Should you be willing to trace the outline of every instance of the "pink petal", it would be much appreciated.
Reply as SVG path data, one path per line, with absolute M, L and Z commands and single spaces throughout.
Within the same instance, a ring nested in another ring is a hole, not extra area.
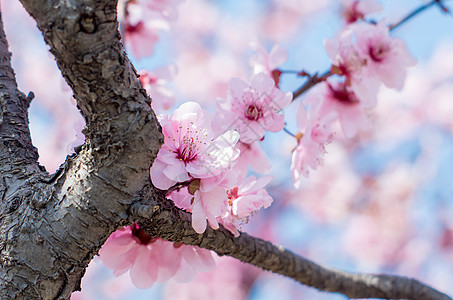
M 197 273 L 191 265 L 189 264 L 184 260 L 182 260 L 181 263 L 180 267 L 173 278 L 176 282 L 181 283 L 186 283 L 191 281 L 196 277 Z
M 258 92 L 259 96 L 265 95 L 270 96 L 274 88 L 275 84 L 274 80 L 269 76 L 263 73 L 259 73 L 252 78 L 251 86 Z
M 269 67 L 271 71 L 275 69 L 280 65 L 284 63 L 288 58 L 288 52 L 284 48 L 279 45 L 275 45 L 271 50 L 269 54 Z
M 216 264 L 211 252 L 209 250 L 196 247 L 195 250 L 199 257 L 201 261 L 201 262 L 198 266 L 197 270 L 204 272 L 207 272 L 212 270 L 215 268 Z
M 192 226 L 196 232 L 200 234 L 204 232 L 206 228 L 207 224 L 206 219 L 206 212 L 200 199 L 200 192 L 198 191 L 196 192 L 195 193 L 194 202 L 192 206 Z
M 203 199 L 202 199 L 204 207 L 205 207 L 207 212 L 210 212 L 214 217 L 218 217 L 226 211 L 226 205 L 228 198 L 225 188 L 221 187 L 218 187 L 208 192 L 204 193 L 203 194 Z
M 139 249 L 138 253 L 137 258 L 130 271 L 130 275 L 132 282 L 137 288 L 144 289 L 151 287 L 157 279 L 157 269 L 152 260 L 151 259 L 150 250 L 143 246 Z
M 297 112 L 296 118 L 297 124 L 298 129 L 302 131 L 306 129 L 308 121 L 308 118 L 306 110 L 301 101 L 300 103 Z
M 177 159 L 175 159 L 174 163 L 169 165 L 163 170 L 163 174 L 171 180 L 178 182 L 183 182 L 189 180 L 190 178 L 186 170 L 184 162 Z M 165 177 L 162 174 L 160 176 Z
M 215 268 L 215 262 L 209 250 L 199 248 L 195 246 L 187 246 L 183 245 L 184 249 L 183 250 L 182 255 L 184 259 L 193 269 L 204 272 L 210 271 Z
M 172 186 L 177 182 L 165 176 L 163 174 L 164 169 L 169 165 L 162 163 L 159 159 L 155 159 L 155 160 L 150 170 L 150 174 L 151 180 L 154 186 L 162 190 L 166 190 Z
M 152 244 L 152 249 L 154 256 L 159 262 L 159 267 L 157 273 L 157 277 L 156 281 L 161 282 L 161 283 L 167 281 L 175 275 L 180 266 L 181 262 L 181 254 L 179 249 L 174 248 L 173 243 L 167 241 L 159 240 Z
M 250 164 L 254 171 L 261 173 L 265 173 L 269 172 L 271 168 L 271 164 L 268 159 L 265 155 L 261 150 L 262 149 L 257 149 L 259 150 L 254 151 L 255 156 L 253 158 L 250 162 Z
M 285 125 L 284 119 L 284 115 L 282 114 L 278 114 L 276 113 L 269 117 L 269 118 L 266 123 L 267 129 L 272 132 L 277 132 L 282 131 Z
M 248 88 L 249 86 L 245 82 L 238 78 L 233 78 L 229 81 L 228 88 L 228 93 L 231 99 L 228 100 L 233 101 L 235 101 L 232 99 L 237 99 L 241 101 L 244 89 Z
M 286 93 L 279 91 L 276 97 L 272 100 L 274 105 L 277 106 L 278 110 L 283 109 L 290 104 L 292 99 L 293 99 L 293 94 L 290 92 Z
M 211 228 L 216 229 L 220 228 L 219 227 L 219 224 L 217 220 L 217 217 L 214 215 L 209 211 L 207 211 L 207 216 L 208 222 L 211 227 Z

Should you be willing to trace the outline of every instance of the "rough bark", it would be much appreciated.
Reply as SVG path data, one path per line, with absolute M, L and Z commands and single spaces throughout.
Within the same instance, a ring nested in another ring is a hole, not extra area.
M 289 277 L 322 290 L 338 292 L 354 297 L 367 297 L 423 299 L 451 299 L 437 291 L 409 279 L 379 275 L 353 275 L 321 267 L 282 248 L 244 234 L 237 239 L 224 229 L 215 231 L 210 228 L 202 235 L 196 234 L 190 226 L 190 215 L 178 209 L 165 199 L 164 193 L 154 188 L 149 182 L 149 168 L 162 143 L 160 127 L 150 107 L 150 100 L 138 81 L 136 71 L 128 59 L 121 44 L 116 16 L 116 1 L 110 0 L 91 1 L 73 0 L 20 0 L 36 21 L 63 75 L 73 90 L 79 108 L 87 123 L 85 130 L 86 142 L 79 153 L 69 157 L 55 174 L 48 174 L 37 162 L 37 150 L 32 146 L 28 128 L 27 109 L 32 97 L 25 97 L 17 88 L 2 27 L 0 31 L 0 195 L 1 199 L 0 230 L 0 299 L 68 299 L 72 291 L 80 289 L 80 281 L 89 262 L 112 232 L 119 227 L 137 221 L 151 234 L 166 239 L 207 248 Z
M 85 131 L 86 142 L 79 154 L 69 158 L 56 174 L 50 175 L 38 169 L 35 154 L 34 161 L 26 167 L 20 167 L 21 176 L 5 172 L 12 177 L 5 185 L 1 224 L 2 242 L 2 256 L 0 298 L 48 299 L 69 298 L 71 292 L 79 288 L 80 280 L 89 262 L 112 231 L 128 222 L 129 205 L 137 194 L 149 181 L 149 167 L 162 142 L 160 128 L 150 107 L 150 100 L 138 81 L 136 72 L 126 56 L 120 41 L 114 1 L 24 1 L 24 5 L 35 18 L 45 40 L 49 44 L 63 75 L 73 90 L 79 108 L 87 123 Z M 30 149 L 31 144 L 16 148 Z M 8 153 L 4 150 L 1 157 L 9 157 Z

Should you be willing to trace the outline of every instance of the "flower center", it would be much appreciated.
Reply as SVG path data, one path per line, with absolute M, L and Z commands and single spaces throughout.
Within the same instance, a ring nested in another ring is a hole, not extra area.
M 228 202 L 231 207 L 233 205 L 233 201 L 239 197 L 238 194 L 238 187 L 235 187 L 227 191 L 228 198 Z
M 132 233 L 132 234 L 137 242 L 143 245 L 147 245 L 156 241 L 157 239 L 157 237 L 152 237 L 146 233 L 141 229 L 139 227 L 137 224 L 134 224 L 130 226 Z
M 181 160 L 182 161 L 186 164 L 191 161 L 192 161 L 197 157 L 196 146 L 197 145 L 190 144 L 188 145 L 183 145 L 183 147 L 177 149 L 176 154 L 177 159 Z
M 263 113 L 260 107 L 259 107 L 254 104 L 250 104 L 247 108 L 246 112 L 245 113 L 246 118 L 250 120 L 256 121 L 262 117 L 263 115 Z
M 369 46 L 369 55 L 373 61 L 378 62 L 382 62 L 385 58 L 387 54 L 390 49 L 389 49 L 388 45 L 384 44 L 380 44 L 376 46 Z
M 328 83 L 328 87 L 331 95 L 333 99 L 334 99 L 341 103 L 346 104 L 354 104 L 358 103 L 358 100 L 354 93 L 353 93 L 348 90 L 347 89 L 346 85 L 342 84 L 336 89 L 329 84 Z
M 129 33 L 134 33 L 142 31 L 144 28 L 144 23 L 141 21 L 139 21 L 136 25 L 132 25 L 128 23 L 126 23 L 126 32 Z
M 182 161 L 186 164 L 196 159 L 198 155 L 204 148 L 207 143 L 206 141 L 208 136 L 207 130 L 202 130 L 187 128 L 187 132 L 182 139 L 182 143 L 178 149 L 174 153 L 176 154 L 176 158 Z
M 359 1 L 354 1 L 354 2 L 351 7 L 347 9 L 344 13 L 344 17 L 347 23 L 352 23 L 356 22 L 356 21 L 364 18 L 364 14 L 358 10 L 358 7 Z

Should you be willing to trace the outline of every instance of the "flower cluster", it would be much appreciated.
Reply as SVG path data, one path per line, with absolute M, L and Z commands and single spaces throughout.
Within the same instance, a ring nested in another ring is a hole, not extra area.
M 258 141 L 263 139 L 266 130 L 276 131 L 283 130 L 284 118 L 282 108 L 291 102 L 291 94 L 278 91 L 272 78 L 262 72 L 254 76 L 250 85 L 239 79 L 232 79 L 229 86 L 228 97 L 219 106 L 215 124 L 211 115 L 196 102 L 185 102 L 170 115 L 161 115 L 159 119 L 164 137 L 164 142 L 150 170 L 151 180 L 155 187 L 168 191 L 167 196 L 175 205 L 192 213 L 192 226 L 197 233 L 204 233 L 208 224 L 216 230 L 221 224 L 235 235 L 239 235 L 238 228 L 262 207 L 266 208 L 271 205 L 272 199 L 264 188 L 271 180 L 271 176 L 257 178 L 253 176 L 247 178 L 247 169 L 250 164 L 257 172 L 267 172 L 271 166 L 259 148 Z M 194 247 L 173 244 L 147 235 L 135 225 L 116 232 L 110 237 L 99 254 L 105 265 L 115 271 L 115 275 L 119 275 L 129 270 L 133 282 L 137 287 L 144 288 L 151 286 L 155 281 L 161 282 L 172 278 L 181 281 L 192 279 L 197 271 L 207 270 L 212 266 L 210 253 Z M 143 73 L 141 80 L 145 88 L 157 82 L 150 74 Z M 235 118 L 236 122 L 232 124 L 225 123 L 225 117 Z M 221 119 L 227 126 L 221 126 Z M 235 108 L 231 112 L 226 107 Z
M 350 25 L 335 38 L 325 40 L 325 47 L 333 63 L 332 72 L 345 77 L 347 84 L 350 88 L 364 104 L 369 107 L 374 107 L 376 103 L 376 96 L 381 83 L 390 88 L 401 89 L 403 85 L 406 74 L 406 69 L 416 63 L 415 59 L 410 56 L 403 41 L 390 36 L 388 27 L 382 22 L 375 24 L 370 24 L 361 22 Z
M 266 173 L 272 167 L 259 146 L 267 132 L 279 132 L 285 128 L 284 109 L 293 101 L 293 94 L 280 90 L 279 83 L 282 72 L 279 66 L 287 60 L 287 52 L 277 44 L 268 53 L 262 44 L 255 42 L 250 45 L 256 53 L 251 61 L 253 75 L 249 82 L 236 78 L 230 79 L 225 97 L 216 101 L 217 109 L 213 116 L 196 102 L 185 102 L 170 115 L 161 115 L 159 119 L 164 137 L 164 142 L 150 170 L 151 180 L 154 186 L 167 192 L 167 197 L 178 207 L 191 213 L 193 230 L 202 235 L 208 228 L 218 229 L 221 225 L 238 237 L 241 224 L 248 222 L 249 218 L 260 209 L 269 207 L 273 200 L 264 188 L 271 182 L 273 176 L 247 177 L 249 166 L 257 173 Z M 376 105 L 377 94 L 381 84 L 391 88 L 399 89 L 403 86 L 407 68 L 415 64 L 415 60 L 409 55 L 403 42 L 390 36 L 388 27 L 383 23 L 371 24 L 363 22 L 366 14 L 381 9 L 374 1 L 343 0 L 344 14 L 347 25 L 336 37 L 325 41 L 325 46 L 332 63 L 331 71 L 322 77 L 312 77 L 317 85 L 299 105 L 296 118 L 298 132 L 294 136 L 297 143 L 292 153 L 291 172 L 293 182 L 297 189 L 312 169 L 316 169 L 322 162 L 326 147 L 335 137 L 335 124 L 338 123 L 344 136 L 349 139 L 372 127 L 367 111 Z M 173 278 L 178 281 L 191 280 L 197 272 L 211 269 L 214 263 L 209 251 L 180 244 L 175 244 L 151 237 L 134 224 L 115 232 L 107 241 L 100 253 L 102 261 L 118 275 L 129 271 L 135 285 L 141 288 Z M 171 66 L 141 73 L 140 80 L 153 99 L 153 110 L 169 109 L 175 102 L 175 95 L 163 85 L 175 77 L 175 68 Z M 126 4 L 126 41 L 138 34 L 148 34 L 153 31 L 144 30 L 147 25 L 133 11 L 145 2 L 133 1 Z M 150 1 L 145 10 L 140 10 L 141 14 L 153 12 L 164 23 L 174 19 L 177 15 L 174 6 L 179 0 L 169 1 Z M 140 48 L 135 51 L 138 56 L 142 55 Z M 304 71 L 295 74 L 308 76 Z M 147 40 L 153 42 L 154 36 Z
M 410 56 L 403 41 L 390 36 L 388 27 L 382 22 L 375 24 L 359 22 L 349 25 L 340 32 L 336 38 L 325 40 L 325 46 L 332 62 L 331 73 L 340 76 L 341 81 L 335 81 L 330 78 L 317 86 L 304 102 L 309 108 L 309 118 L 302 105 L 298 114 L 299 133 L 296 137 L 298 143 L 293 153 L 291 169 L 293 181 L 296 187 L 300 187 L 301 175 L 308 176 L 309 168 L 314 169 L 322 162 L 321 158 L 325 151 L 325 145 L 332 141 L 333 131 L 333 122 L 338 120 L 345 138 L 353 138 L 361 131 L 367 131 L 372 127 L 366 111 L 376 106 L 378 91 L 381 83 L 390 88 L 401 89 L 404 83 L 407 68 L 415 64 L 415 59 Z M 364 15 L 358 12 L 361 4 L 363 13 L 367 12 L 366 5 L 371 12 L 378 8 L 372 2 L 356 1 L 349 1 L 348 5 L 356 15 L 355 20 L 363 19 Z
M 202 233 L 206 230 L 207 220 L 210 226 L 217 229 L 227 213 L 243 218 L 247 217 L 242 213 L 237 215 L 237 210 L 232 208 L 235 202 L 231 200 L 232 191 L 238 189 L 238 182 L 244 178 L 243 167 L 236 168 L 241 151 L 241 147 L 236 145 L 240 136 L 236 130 L 229 130 L 216 135 L 212 127 L 212 119 L 208 112 L 203 110 L 196 102 L 187 102 L 182 105 L 170 116 L 162 116 L 160 120 L 164 136 L 164 143 L 150 171 L 152 183 L 159 189 L 166 190 L 179 184 L 184 185 L 184 190 L 180 188 L 178 192 L 171 193 L 169 197 L 180 207 L 192 212 L 192 226 L 198 233 Z M 268 199 L 261 199 L 261 205 L 257 204 L 253 197 L 246 198 L 248 194 L 255 194 L 258 190 L 245 189 L 243 193 L 246 200 L 253 202 L 255 210 L 263 206 L 268 206 Z M 256 179 L 251 178 L 251 183 Z

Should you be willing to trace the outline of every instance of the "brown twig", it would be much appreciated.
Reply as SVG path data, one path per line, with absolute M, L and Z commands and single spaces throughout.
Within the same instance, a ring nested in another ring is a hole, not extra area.
M 326 72 L 323 75 L 319 76 L 317 74 L 311 75 L 307 75 L 308 79 L 300 88 L 293 92 L 293 101 L 298 97 L 307 91 L 311 88 L 319 83 L 324 81 L 333 74 L 330 70 Z

